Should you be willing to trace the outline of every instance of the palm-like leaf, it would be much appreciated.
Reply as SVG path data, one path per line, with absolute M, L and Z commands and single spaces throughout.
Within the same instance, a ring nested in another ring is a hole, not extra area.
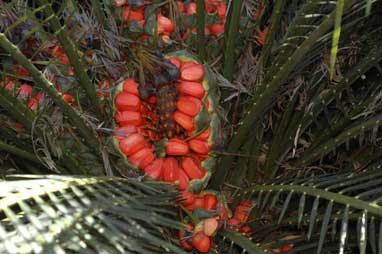
M 299 247 L 298 242 L 302 240 L 317 240 L 315 245 L 317 253 L 323 253 L 324 245 L 328 239 L 327 235 L 332 234 L 332 239 L 336 239 L 339 253 L 344 253 L 347 248 L 346 244 L 358 242 L 359 253 L 366 253 L 367 248 L 373 253 L 377 253 L 378 248 L 376 239 L 380 238 L 379 226 L 382 222 L 382 184 L 382 173 L 377 169 L 369 169 L 368 171 L 359 173 L 349 173 L 341 175 L 328 175 L 294 178 L 289 180 L 283 179 L 277 179 L 269 184 L 258 185 L 245 190 L 241 194 L 246 199 L 254 200 L 257 214 L 275 216 L 276 223 L 267 226 L 266 230 L 272 229 L 276 231 L 284 227 L 294 230 L 300 236 L 295 239 L 301 239 L 293 244 L 297 247 L 293 249 L 298 253 Z M 262 227 L 254 222 L 255 233 L 253 237 L 257 242 L 265 236 L 265 231 L 255 231 Z M 276 237 L 282 239 L 283 235 L 277 234 Z M 349 241 L 349 237 L 354 240 Z M 304 247 L 300 249 L 305 251 Z
M 181 224 L 174 219 L 176 216 L 173 205 L 178 196 L 169 186 L 152 182 L 144 183 L 133 180 L 128 180 L 116 178 L 88 178 L 82 177 L 14 175 L 9 177 L 8 181 L 0 182 L 1 195 L 0 204 L 1 217 L 0 232 L 0 253 L 147 253 L 164 253 L 168 251 L 182 253 L 181 249 L 171 243 L 169 230 L 179 228 Z

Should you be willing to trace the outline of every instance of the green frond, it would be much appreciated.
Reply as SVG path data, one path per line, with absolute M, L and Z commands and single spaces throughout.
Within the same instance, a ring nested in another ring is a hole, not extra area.
M 181 249 L 169 241 L 169 231 L 178 228 L 182 225 L 177 221 L 173 205 L 178 195 L 170 187 L 163 184 L 148 182 L 144 183 L 133 180 L 103 177 L 93 178 L 65 176 L 8 175 L 8 180 L 0 182 L 0 206 L 1 216 L 0 233 L 0 253 L 137 253 L 184 253 Z
M 381 197 L 382 191 L 382 174 L 379 169 L 356 173 L 349 173 L 341 175 L 327 175 L 306 177 L 306 178 L 280 179 L 268 184 L 261 184 L 254 186 L 242 191 L 239 197 L 242 195 L 244 199 L 251 199 L 256 203 L 257 214 L 264 214 L 268 211 L 272 210 L 280 226 L 287 216 L 287 224 L 283 224 L 291 229 L 296 228 L 302 228 L 306 230 L 307 234 L 307 241 L 318 236 L 317 249 L 317 253 L 322 253 L 327 237 L 333 229 L 339 221 L 341 225 L 338 231 L 333 233 L 337 240 L 339 245 L 340 253 L 344 253 L 349 237 L 355 237 L 353 232 L 357 232 L 357 240 L 359 244 L 360 253 L 365 253 L 367 248 L 376 249 L 375 243 L 372 239 L 377 239 L 378 235 L 376 228 L 376 222 L 382 222 L 382 201 Z

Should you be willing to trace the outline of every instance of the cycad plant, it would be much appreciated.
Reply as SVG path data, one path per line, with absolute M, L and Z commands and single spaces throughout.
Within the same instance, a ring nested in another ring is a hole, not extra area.
M 0 162 L 4 179 L 0 184 L 0 253 L 328 253 L 382 253 L 382 185 L 380 137 L 381 111 L 381 3 L 375 0 L 293 1 L 238 0 L 225 2 L 208 0 L 186 1 L 93 0 L 89 1 L 14 0 L 0 3 L 1 84 L 0 89 Z M 134 143 L 122 147 L 122 140 L 131 137 L 122 122 L 152 124 L 157 116 L 159 124 L 136 133 Z M 122 119 L 116 112 L 141 106 L 156 108 L 143 120 Z M 141 97 L 134 104 L 132 99 L 119 104 L 116 98 L 126 91 Z M 152 143 L 145 146 L 140 135 Z M 194 113 L 188 105 L 201 108 Z M 183 112 L 193 114 L 194 121 Z M 206 132 L 208 142 L 201 141 Z M 181 193 L 172 186 L 175 181 Z M 174 91 L 171 84 L 179 84 Z M 167 128 L 165 124 L 179 127 Z

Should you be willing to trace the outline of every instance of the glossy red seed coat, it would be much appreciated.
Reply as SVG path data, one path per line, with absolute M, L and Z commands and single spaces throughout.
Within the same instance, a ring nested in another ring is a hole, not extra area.
M 176 156 L 181 156 L 185 155 L 189 152 L 189 148 L 187 143 L 181 139 L 177 138 L 173 138 L 169 139 L 165 150 L 166 154 Z
M 164 161 L 162 158 L 157 158 L 150 164 L 146 167 L 144 169 L 144 173 L 145 171 L 146 175 L 155 180 L 158 180 L 162 178 L 163 171 L 163 167 Z
M 200 111 L 201 105 L 201 101 L 198 99 L 191 96 L 181 96 L 178 98 L 177 105 L 177 109 L 181 112 L 186 114 L 192 117 L 195 117 Z
M 206 173 L 204 169 L 201 168 L 200 164 L 197 164 L 192 158 L 188 157 L 184 157 L 182 160 L 182 167 L 190 178 L 191 179 L 200 179 L 204 177 Z
M 153 151 L 151 148 L 144 148 L 142 149 L 128 157 L 130 163 L 134 165 L 140 169 L 143 169 L 149 165 L 155 158 Z
M 142 118 L 140 113 L 139 112 L 129 111 L 117 111 L 115 118 L 116 122 L 121 126 L 131 125 L 138 126 L 142 124 Z
M 173 183 L 179 179 L 179 170 L 178 163 L 176 159 L 172 157 L 168 158 L 166 158 L 164 162 L 164 166 L 163 179 L 167 182 Z
M 198 139 L 193 139 L 189 141 L 189 147 L 195 152 L 199 154 L 208 154 L 210 150 L 210 147 L 207 141 L 203 141 Z
M 177 88 L 179 93 L 182 95 L 187 95 L 195 97 L 201 99 L 204 97 L 205 93 L 205 91 L 201 83 L 195 82 L 182 81 L 178 86 Z
M 118 110 L 121 111 L 139 111 L 139 110 L 141 106 L 140 98 L 137 96 L 133 94 L 126 92 L 122 92 L 118 94 L 115 99 L 115 104 Z
M 186 68 L 182 68 L 181 73 L 181 79 L 185 81 L 189 81 L 198 82 L 202 80 L 203 80 L 205 72 L 204 71 L 204 67 L 200 64 L 195 64 L 190 66 L 189 66 Z
M 198 250 L 202 252 L 208 252 L 211 246 L 211 242 L 209 237 L 205 235 L 202 231 L 195 233 L 192 239 L 192 243 L 194 247 Z
M 124 154 L 127 156 L 129 156 L 145 147 L 145 140 L 143 136 L 139 134 L 135 133 L 132 134 L 131 134 L 120 142 L 119 146 L 123 154 Z

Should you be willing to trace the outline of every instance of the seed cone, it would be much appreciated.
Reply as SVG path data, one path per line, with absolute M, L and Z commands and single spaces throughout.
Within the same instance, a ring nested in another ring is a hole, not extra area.
M 175 122 L 173 118 L 173 114 L 176 110 L 176 103 L 178 96 L 177 90 L 175 84 L 171 83 L 159 88 L 157 95 L 156 108 L 157 113 L 158 117 L 158 124 L 157 128 L 159 132 L 162 137 L 172 138 L 176 136 L 183 136 L 184 132 L 182 128 Z

